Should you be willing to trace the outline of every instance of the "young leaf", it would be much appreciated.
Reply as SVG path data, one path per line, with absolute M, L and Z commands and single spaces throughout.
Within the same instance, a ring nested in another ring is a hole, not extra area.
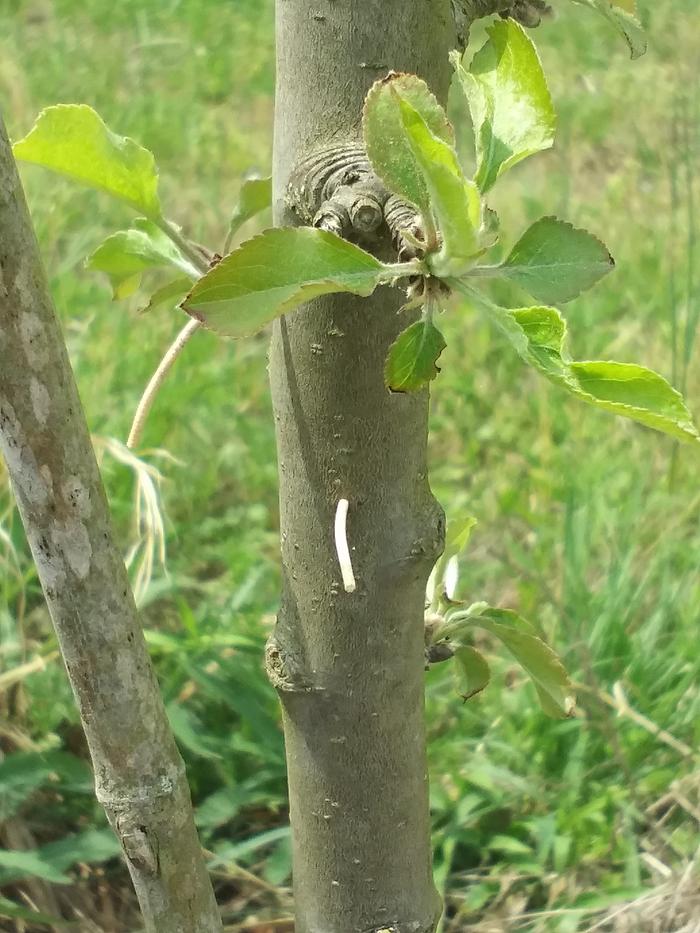
M 644 29 L 636 15 L 636 0 L 573 0 L 578 4 L 588 6 L 602 14 L 624 37 L 630 49 L 632 60 L 644 55 L 647 50 L 647 41 Z
M 128 204 L 151 219 L 160 218 L 161 210 L 157 191 L 158 177 L 153 154 L 129 138 L 117 135 L 111 131 L 93 109 L 85 105 L 55 105 L 43 110 L 27 136 L 13 145 L 13 153 L 17 159 L 40 165 L 81 182 L 90 187 L 102 190 Z
M 367 154 L 376 173 L 391 191 L 415 204 L 424 215 L 430 216 L 430 196 L 423 173 L 417 161 L 406 134 L 400 110 L 400 100 L 406 101 L 418 112 L 432 134 L 449 145 L 454 145 L 454 133 L 444 111 L 424 81 L 414 75 L 390 73 L 387 77 L 375 83 L 368 93 L 364 104 L 363 129 Z
M 477 519 L 471 516 L 467 516 L 459 521 L 454 521 L 450 520 L 448 524 L 445 542 L 445 548 L 441 560 L 447 560 L 458 555 L 466 548 L 471 536 L 471 532 L 477 523 Z
M 500 273 L 515 282 L 540 302 L 567 302 L 592 286 L 615 267 L 614 261 L 604 244 L 586 231 L 574 227 L 553 217 L 544 217 L 531 226 L 514 247 L 507 259 L 499 268 Z
M 472 646 L 464 646 L 455 651 L 456 670 L 461 689 L 460 692 L 464 700 L 466 701 L 484 690 L 490 681 L 490 668 L 484 656 Z
M 481 199 L 477 186 L 464 177 L 455 150 L 432 132 L 418 111 L 407 100 L 399 99 L 399 105 L 402 122 L 412 153 L 422 173 L 429 195 L 431 208 L 442 236 L 442 245 L 440 251 L 428 260 L 431 269 L 436 276 L 459 275 L 471 265 L 480 251 Z
M 557 718 L 571 716 L 574 706 L 573 689 L 568 675 L 558 656 L 537 634 L 533 626 L 514 612 L 508 610 L 489 608 L 474 619 L 474 623 L 488 631 L 500 640 L 532 679 L 544 712 L 548 715 Z
M 436 363 L 446 345 L 442 334 L 428 317 L 415 323 L 401 333 L 389 349 L 384 371 L 386 387 L 395 392 L 407 392 L 416 391 L 424 387 L 439 374 L 440 370 Z
M 108 276 L 112 285 L 114 299 L 126 298 L 139 287 L 142 273 L 147 269 L 172 266 L 184 273 L 190 281 L 196 278 L 199 273 L 194 267 L 180 252 L 172 241 L 152 222 L 139 217 L 130 230 L 118 232 L 108 237 L 86 260 L 86 269 L 105 272 Z
M 144 307 L 140 309 L 141 313 L 146 313 L 163 304 L 170 302 L 173 307 L 179 304 L 191 288 L 192 282 L 190 276 L 180 276 L 168 282 L 156 290 L 151 296 L 148 302 Z
M 521 26 L 511 18 L 494 23 L 488 30 L 489 40 L 475 55 L 468 72 L 455 52 L 452 57 L 457 79 L 466 96 L 472 118 L 477 158 L 476 183 L 482 192 L 488 191 L 502 174 L 528 156 L 552 146 L 555 128 L 555 113 L 541 64 L 534 45 Z
M 227 245 L 230 245 L 231 241 L 241 226 L 253 217 L 271 206 L 272 192 L 272 180 L 270 176 L 263 178 L 252 178 L 245 181 L 240 190 L 238 202 L 231 217 L 227 239 Z
M 389 277 L 391 269 L 360 248 L 326 231 L 308 228 L 281 228 L 270 230 L 246 242 L 226 257 L 198 281 L 181 305 L 185 311 L 222 336 L 242 337 L 254 334 L 275 318 L 316 297 L 336 292 L 345 292 L 368 297 L 379 283 Z
M 572 362 L 563 350 L 567 327 L 560 313 L 555 308 L 537 307 L 511 310 L 497 306 L 462 280 L 449 280 L 448 284 L 465 294 L 486 310 L 490 318 L 506 335 L 520 356 L 551 380 L 582 400 L 599 408 L 625 417 L 685 441 L 700 442 L 700 436 L 681 395 L 661 375 L 635 364 L 600 361 Z
M 500 238 L 500 223 L 498 215 L 496 211 L 486 206 L 483 206 L 482 221 L 480 232 L 480 244 L 483 251 L 490 249 L 497 244 Z
M 569 371 L 574 380 L 567 380 L 575 393 L 599 407 L 615 413 L 624 415 L 649 426 L 686 440 L 699 441 L 700 437 L 681 394 L 671 387 L 665 379 L 656 373 L 638 365 L 611 361 L 576 361 L 569 363 Z

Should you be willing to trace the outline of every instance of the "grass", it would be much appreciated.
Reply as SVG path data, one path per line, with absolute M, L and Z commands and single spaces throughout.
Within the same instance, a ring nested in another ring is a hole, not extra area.
M 653 433 L 581 406 L 525 370 L 483 321 L 457 307 L 441 320 L 448 344 L 433 395 L 431 483 L 450 516 L 466 509 L 480 519 L 460 568 L 459 594 L 512 607 L 541 624 L 580 683 L 578 718 L 564 722 L 547 721 L 518 670 L 498 654 L 492 686 L 462 706 L 447 670 L 435 669 L 427 677 L 436 870 L 448 904 L 444 931 L 657 929 L 643 912 L 626 928 L 627 902 L 649 905 L 660 890 L 691 864 L 698 848 L 700 700 L 697 635 L 700 612 L 700 503 L 696 455 Z M 140 317 L 138 296 L 128 306 L 112 303 L 106 283 L 83 270 L 82 260 L 107 234 L 130 219 L 117 205 L 29 167 L 23 178 L 98 451 L 124 553 L 139 544 L 131 572 L 153 556 L 153 576 L 141 595 L 144 624 L 175 730 L 187 761 L 199 823 L 228 922 L 289 916 L 289 856 L 282 743 L 275 698 L 261 673 L 260 654 L 275 611 L 278 584 L 275 452 L 265 369 L 266 337 L 231 344 L 200 333 L 188 346 L 156 403 L 146 429 L 144 465 L 125 462 L 122 447 L 140 392 L 181 322 L 165 310 Z M 700 310 L 697 231 L 698 81 L 700 14 L 692 0 L 665 0 L 646 6 L 652 42 L 647 58 L 630 64 L 623 44 L 589 11 L 573 6 L 536 34 L 560 117 L 557 148 L 513 173 L 495 202 L 510 243 L 529 220 L 552 211 L 603 236 L 619 263 L 615 274 L 566 309 L 576 357 L 642 361 L 682 385 L 697 416 L 700 396 L 695 340 Z M 272 110 L 273 25 L 271 0 L 227 3 L 83 0 L 0 0 L 0 98 L 11 136 L 23 136 L 40 108 L 53 102 L 90 102 L 117 131 L 132 135 L 156 152 L 170 214 L 198 240 L 222 244 L 240 180 L 248 169 L 268 169 Z M 113 843 L 93 797 L 80 729 L 7 482 L 0 478 L 0 845 L 34 852 L 31 870 L 0 858 L 0 927 L 21 930 L 23 910 L 90 918 L 106 931 L 130 931 L 138 922 Z M 134 527 L 135 475 L 152 480 L 150 524 Z M 158 562 L 159 514 L 164 516 L 165 567 Z

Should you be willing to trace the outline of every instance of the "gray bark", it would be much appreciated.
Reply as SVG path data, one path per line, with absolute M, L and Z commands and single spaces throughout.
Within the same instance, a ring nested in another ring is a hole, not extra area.
M 423 685 L 424 669 L 423 616 L 426 579 L 443 545 L 444 519 L 428 485 L 426 461 L 428 394 L 390 395 L 383 386 L 383 365 L 389 345 L 412 318 L 396 314 L 402 294 L 385 288 L 366 301 L 340 295 L 315 301 L 275 325 L 271 348 L 270 373 L 278 443 L 284 593 L 276 630 L 268 649 L 268 670 L 282 701 L 288 766 L 298 933 L 427 933 L 435 928 L 440 908 L 431 873 Z M 296 223 L 284 194 L 296 167 L 318 147 L 361 140 L 361 107 L 370 84 L 391 69 L 421 74 L 444 102 L 449 81 L 448 52 L 456 40 L 450 0 L 277 0 L 277 86 L 274 169 L 277 224 Z M 334 515 L 339 498 L 350 500 L 348 534 L 358 586 L 354 594 L 343 591 L 333 540 Z M 388 235 L 377 251 L 390 250 Z
M 172 736 L 144 640 L 122 558 L 114 542 L 106 499 L 68 357 L 48 290 L 36 242 L 5 129 L 0 118 L 0 444 L 77 703 L 93 761 L 96 792 L 121 843 L 149 933 L 216 933 L 222 926 L 195 829 L 184 766 Z

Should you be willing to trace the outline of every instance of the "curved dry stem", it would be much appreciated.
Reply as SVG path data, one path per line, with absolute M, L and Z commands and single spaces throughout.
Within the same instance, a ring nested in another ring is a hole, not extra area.
M 145 425 L 146 420 L 151 409 L 157 393 L 184 347 L 201 325 L 198 320 L 191 319 L 181 330 L 162 359 L 154 374 L 151 378 L 141 398 L 136 411 L 126 445 L 130 449 L 134 449 L 139 444 Z

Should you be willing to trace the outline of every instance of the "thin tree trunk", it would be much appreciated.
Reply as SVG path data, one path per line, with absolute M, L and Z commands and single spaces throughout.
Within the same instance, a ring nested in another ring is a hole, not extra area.
M 0 444 L 76 699 L 93 761 L 97 794 L 122 845 L 149 933 L 216 933 L 222 926 L 195 828 L 184 766 L 172 736 L 144 640 L 122 558 L 115 546 L 106 499 L 68 357 L 47 287 L 38 249 L 3 123 L 0 118 Z
M 424 714 L 424 596 L 427 577 L 443 545 L 444 515 L 430 492 L 426 465 L 428 394 L 390 395 L 383 385 L 383 367 L 389 343 L 411 322 L 409 314 L 396 315 L 402 297 L 396 290 L 382 289 L 370 300 L 336 296 L 315 301 L 276 325 L 271 346 L 270 373 L 278 443 L 284 593 L 276 630 L 268 649 L 268 670 L 282 700 L 288 767 L 298 933 L 430 933 L 441 911 L 432 879 Z M 285 196 L 288 180 L 303 160 L 318 147 L 360 141 L 362 103 L 370 85 L 391 69 L 421 74 L 444 101 L 449 81 L 448 52 L 455 42 L 451 0 L 277 0 L 277 88 L 274 159 L 276 223 L 295 224 Z M 348 537 L 358 586 L 353 594 L 344 591 L 333 541 L 334 514 L 340 498 L 349 499 Z

